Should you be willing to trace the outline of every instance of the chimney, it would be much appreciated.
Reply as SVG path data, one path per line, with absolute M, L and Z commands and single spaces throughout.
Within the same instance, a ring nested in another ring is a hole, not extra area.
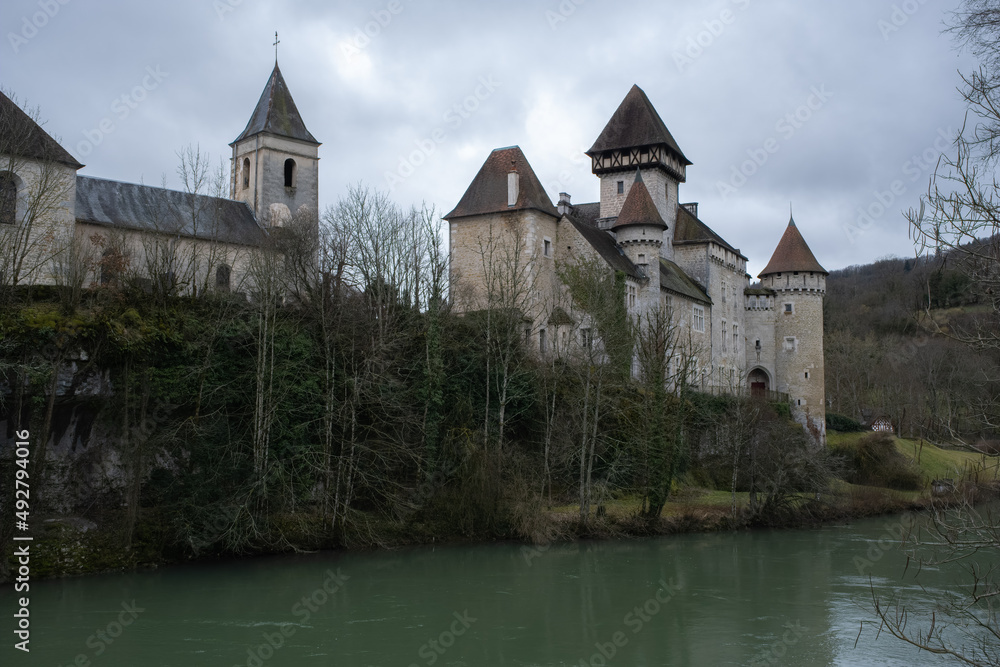
M 680 205 L 684 208 L 695 217 L 698 218 L 698 205 L 697 201 L 692 203 L 685 203 Z
M 517 204 L 519 196 L 519 175 L 516 169 L 514 162 L 512 161 L 511 171 L 508 174 L 508 207 L 513 207 Z
M 560 192 L 559 195 L 559 200 L 557 208 L 559 215 L 567 215 L 571 210 L 571 197 L 568 193 Z

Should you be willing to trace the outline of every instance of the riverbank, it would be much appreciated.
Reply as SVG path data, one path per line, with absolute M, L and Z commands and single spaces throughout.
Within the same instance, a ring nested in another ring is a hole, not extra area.
M 44 527 L 32 545 L 32 577 L 37 579 L 150 569 L 183 563 L 327 550 L 348 551 L 387 550 L 424 545 L 469 544 L 517 541 L 533 547 L 584 540 L 638 539 L 656 536 L 763 529 L 792 529 L 820 526 L 906 512 L 918 512 L 937 507 L 986 502 L 1000 497 L 995 461 L 981 460 L 980 465 L 967 467 L 952 493 L 934 496 L 929 488 L 919 491 L 902 491 L 837 481 L 823 494 L 792 494 L 783 505 L 765 512 L 750 512 L 749 495 L 683 485 L 675 490 L 659 518 L 652 521 L 639 516 L 640 498 L 629 496 L 610 498 L 594 507 L 587 523 L 580 521 L 579 506 L 568 504 L 539 505 L 517 508 L 511 520 L 501 525 L 464 528 L 427 507 L 400 521 L 356 511 L 337 537 L 328 530 L 323 517 L 312 514 L 275 516 L 272 525 L 280 528 L 280 535 L 262 535 L 258 547 L 237 552 L 225 549 L 226 533 L 234 516 L 222 512 L 215 522 L 199 527 L 202 538 L 185 549 L 170 546 L 168 538 L 170 519 L 153 509 L 144 511 L 137 522 L 135 541 L 124 547 L 118 534 L 76 517 L 51 517 L 41 523 Z M 925 446 L 919 465 L 940 471 L 943 460 L 974 462 L 982 457 Z M 912 442 L 898 441 L 899 450 L 912 449 Z

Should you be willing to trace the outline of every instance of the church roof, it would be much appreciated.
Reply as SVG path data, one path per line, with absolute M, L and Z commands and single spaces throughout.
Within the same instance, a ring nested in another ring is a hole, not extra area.
M 244 245 L 258 245 L 266 238 L 266 234 L 256 221 L 252 211 L 246 203 L 222 198 L 187 193 L 148 186 L 82 176 L 78 176 L 76 183 L 76 221 L 121 228 L 200 238 Z
M 818 262 L 795 225 L 794 219 L 790 219 L 789 223 L 779 243 L 768 264 L 758 277 L 775 273 L 792 272 L 816 272 L 828 275 L 828 273 Z
M 284 79 L 276 62 L 273 70 L 254 111 L 245 129 L 233 143 L 239 142 L 245 138 L 261 133 L 268 133 L 317 145 L 320 144 L 307 129 L 297 109 Z
M 612 228 L 619 229 L 627 226 L 646 225 L 654 226 L 664 230 L 668 228 L 657 209 L 641 176 L 641 172 L 637 170 L 635 182 L 631 187 L 617 219 Z
M 685 156 L 647 96 L 638 86 L 634 85 L 615 112 L 594 144 L 586 154 L 590 155 L 606 151 L 664 144 L 681 159 L 686 166 L 692 164 Z
M 555 217 L 560 216 L 518 145 L 493 150 L 455 208 L 443 218 L 449 219 L 486 214 L 522 210 L 537 210 Z M 508 206 L 508 175 L 513 168 L 519 175 L 519 195 L 515 206 Z
M 6 95 L 0 92 L 0 152 L 20 157 L 60 163 L 78 170 L 84 166 L 74 158 L 34 120 Z
M 711 305 L 712 301 L 708 294 L 675 263 L 660 257 L 660 282 L 661 288 L 697 301 Z
M 673 242 L 676 245 L 692 244 L 713 242 L 745 259 L 739 250 L 733 247 L 703 222 L 683 206 L 678 206 L 677 211 L 676 227 L 674 231 Z

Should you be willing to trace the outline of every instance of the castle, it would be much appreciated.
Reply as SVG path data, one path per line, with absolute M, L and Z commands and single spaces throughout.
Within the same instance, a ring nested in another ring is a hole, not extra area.
M 447 220 L 449 224 L 450 296 L 458 312 L 489 308 L 492 297 L 502 293 L 523 314 L 525 338 L 541 355 L 601 345 L 591 318 L 568 302 L 558 268 L 590 259 L 623 281 L 625 306 L 634 320 L 649 322 L 657 312 L 667 313 L 677 333 L 675 354 L 685 355 L 684 380 L 703 390 L 786 394 L 794 417 L 821 443 L 826 441 L 822 311 L 826 276 L 792 220 L 755 286 L 746 273 L 747 258 L 708 227 L 698 216 L 698 204 L 679 204 L 679 187 L 691 165 L 643 91 L 633 86 L 589 151 L 593 173 L 601 179 L 600 202 L 574 205 L 564 192 L 554 206 L 519 147 L 494 149 Z M 233 142 L 228 196 L 177 191 L 80 175 L 82 165 L 7 97 L 0 92 L 0 278 L 5 286 L 77 283 L 81 288 L 126 277 L 188 295 L 241 288 L 256 248 L 296 217 L 318 224 L 318 142 L 306 127 L 276 63 L 248 124 Z M 516 284 L 529 287 L 518 303 L 510 300 Z M 501 268 L 517 279 L 500 284 Z M 67 261 L 90 253 L 92 261 Z
M 594 323 L 586 313 L 574 308 L 559 267 L 592 261 L 623 278 L 625 306 L 633 320 L 651 322 L 658 311 L 667 313 L 676 332 L 674 357 L 685 355 L 684 380 L 704 391 L 775 393 L 787 395 L 793 415 L 819 443 L 825 443 L 825 404 L 823 342 L 823 303 L 827 271 L 820 265 L 791 219 L 758 283 L 751 286 L 746 257 L 700 220 L 697 203 L 679 203 L 679 184 L 685 182 L 689 162 L 644 92 L 634 85 L 588 152 L 594 173 L 600 180 L 600 202 L 573 205 L 565 192 L 554 206 L 519 146 L 496 149 L 489 156 L 455 208 L 444 217 L 449 222 L 451 296 L 457 310 L 467 312 L 516 302 L 510 296 L 518 291 L 511 277 L 516 275 L 524 294 L 516 304 L 524 319 L 524 336 L 539 355 L 557 354 L 595 345 Z M 506 266 L 506 277 L 496 268 Z

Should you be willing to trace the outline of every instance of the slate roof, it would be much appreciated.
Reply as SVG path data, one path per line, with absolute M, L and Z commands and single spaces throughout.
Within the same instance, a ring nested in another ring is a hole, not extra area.
M 610 234 L 599 229 L 595 226 L 579 219 L 574 215 L 567 215 L 566 218 L 584 238 L 608 264 L 614 271 L 619 271 L 640 281 L 644 276 L 638 269 L 623 253 Z
M 789 223 L 775 251 L 766 267 L 758 276 L 759 277 L 775 273 L 792 272 L 816 272 L 828 275 L 827 271 L 819 264 L 795 225 L 794 219 L 790 219 Z
M 606 151 L 664 144 L 681 159 L 686 166 L 692 164 L 685 156 L 643 90 L 634 84 L 587 154 L 592 155 Z
M 655 226 L 662 230 L 668 229 L 666 224 L 658 211 L 641 177 L 641 173 L 637 170 L 635 182 L 631 187 L 619 215 L 612 228 L 617 229 L 629 226 L 644 225 Z
M 84 166 L 80 163 L 8 97 L 0 91 L 0 153 L 7 153 L 21 157 L 56 162 L 78 169 Z
M 127 229 L 158 232 L 246 245 L 258 245 L 267 237 L 266 232 L 258 225 L 249 206 L 243 202 L 202 195 L 193 195 L 173 190 L 82 176 L 77 176 L 76 201 L 76 221 Z
M 662 288 L 697 301 L 711 305 L 712 301 L 708 294 L 675 263 L 660 257 L 660 283 Z
M 443 218 L 450 219 L 476 215 L 523 210 L 537 210 L 558 218 L 559 214 L 518 145 L 493 150 L 455 208 Z M 519 196 L 515 206 L 508 206 L 508 174 L 513 168 L 519 173 Z
M 687 209 L 678 205 L 676 227 L 674 231 L 673 241 L 675 245 L 681 245 L 689 243 L 700 243 L 713 242 L 738 255 L 743 259 L 747 259 L 739 250 L 733 247 Z
M 294 139 L 316 145 L 321 145 L 306 128 L 294 102 L 276 61 L 273 70 L 254 111 L 245 129 L 232 144 L 262 132 Z

